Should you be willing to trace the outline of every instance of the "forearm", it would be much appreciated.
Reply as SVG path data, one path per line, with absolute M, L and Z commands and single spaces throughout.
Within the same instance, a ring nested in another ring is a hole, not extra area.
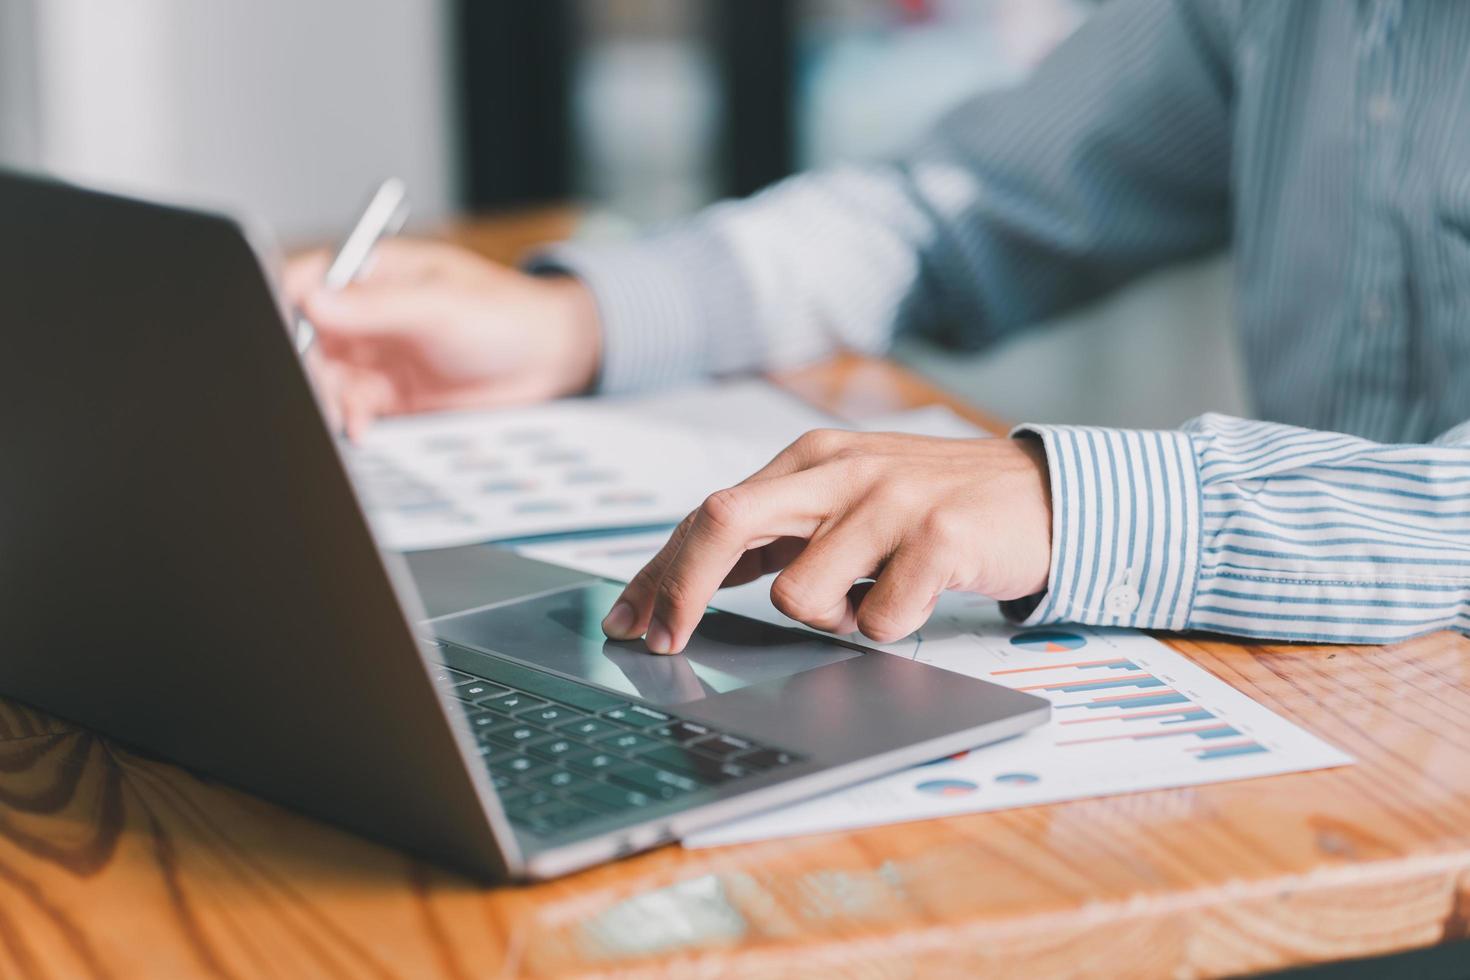
M 1455 438 L 1430 446 L 1388 446 L 1344 435 L 1207 415 L 1178 432 L 1143 432 L 1058 426 L 1022 427 L 1042 439 L 1047 449 L 1054 508 L 1052 569 L 1045 594 L 1007 607 L 1010 614 L 1026 623 L 1065 621 L 1174 630 L 1194 629 L 1273 639 L 1381 644 L 1444 628 L 1470 629 L 1470 447 Z
M 971 349 L 1095 295 L 1161 263 L 1220 246 L 1228 232 L 1229 93 L 1225 70 L 1230 27 L 1214 6 L 1156 0 L 1125 0 L 1104 8 L 1020 87 L 971 99 L 938 123 L 925 141 L 898 160 L 793 177 L 748 200 L 719 205 L 665 231 L 621 245 L 569 245 L 550 250 L 536 264 L 582 277 L 596 294 L 605 332 L 604 389 L 621 390 L 706 375 L 791 366 L 843 349 L 882 351 L 897 332 L 913 331 Z
M 532 271 L 568 273 L 584 280 L 596 300 L 604 336 L 603 391 L 620 391 L 664 385 L 703 376 L 778 369 L 813 361 L 840 349 L 880 352 L 887 347 L 904 306 L 913 302 L 923 223 L 896 167 L 875 165 L 796 176 L 750 199 L 716 205 L 683 222 L 628 242 L 598 244 L 568 243 L 550 248 L 529 263 Z

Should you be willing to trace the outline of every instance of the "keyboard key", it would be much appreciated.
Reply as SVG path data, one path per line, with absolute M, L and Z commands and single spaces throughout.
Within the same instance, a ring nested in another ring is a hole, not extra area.
M 683 720 L 677 720 L 669 724 L 660 726 L 651 730 L 651 734 L 659 738 L 679 742 L 686 742 L 711 735 L 713 730 L 704 725 Z
M 493 773 L 504 774 L 523 779 L 536 778 L 553 771 L 553 767 L 539 760 L 523 755 L 516 755 L 490 764 Z
M 522 720 L 549 727 L 556 723 L 584 717 L 581 713 L 558 705 L 539 705 L 520 709 L 512 714 Z
M 472 676 L 442 665 L 438 665 L 431 668 L 431 677 L 437 683 L 448 688 L 460 683 L 473 680 Z
M 491 699 L 510 693 L 504 688 L 482 681 L 473 679 L 452 686 L 452 694 L 461 700 L 473 703 L 478 701 Z
M 517 807 L 528 810 L 543 806 L 556 801 L 557 797 L 547 791 L 523 787 L 512 787 L 498 794 L 503 808 Z
M 659 744 L 647 736 L 632 732 L 620 731 L 614 734 L 592 739 L 593 744 L 603 749 L 626 753 L 632 752 Z
M 550 736 L 526 743 L 523 750 L 533 756 L 551 761 L 556 761 L 567 754 L 582 748 L 580 743 Z
M 514 754 L 513 750 L 496 743 L 482 740 L 477 742 L 476 747 L 479 755 L 487 764 L 507 758 Z
M 671 716 L 642 705 L 626 704 L 619 707 L 602 712 L 602 717 L 636 728 L 648 728 L 666 723 L 671 721 Z
M 467 714 L 477 719 L 485 718 L 494 720 L 492 724 L 479 723 L 471 726 L 478 732 L 514 721 L 510 716 L 503 713 L 482 708 L 470 709 Z
M 741 765 L 754 769 L 761 770 L 783 766 L 796 761 L 796 757 L 786 752 L 770 748 L 759 748 L 754 751 L 736 756 L 734 761 Z
M 575 771 L 594 776 L 598 775 L 619 765 L 624 764 L 625 760 L 618 756 L 585 748 L 580 748 L 561 756 L 561 764 Z
M 730 756 L 743 752 L 748 752 L 756 748 L 755 744 L 743 739 L 732 735 L 720 734 L 694 742 L 693 746 L 700 751 L 721 757 Z
M 588 740 L 598 736 L 623 730 L 607 721 L 580 716 L 568 718 L 550 726 L 555 731 L 562 734 Z
M 498 725 L 505 724 L 503 717 L 491 712 L 477 711 L 472 710 L 466 713 L 466 717 L 471 729 L 477 732 L 484 732 Z
M 580 683 L 536 670 L 499 658 L 472 652 L 451 645 L 445 647 L 444 657 L 468 667 L 473 675 L 511 689 L 527 692 L 535 699 L 558 702 L 592 714 L 627 704 L 626 699 L 610 695 Z
M 514 714 L 533 707 L 545 706 L 546 702 L 518 692 L 511 692 L 497 698 L 492 698 L 484 702 L 483 705 L 509 714 Z
M 661 746 L 634 756 L 637 762 L 655 765 L 692 777 L 702 784 L 711 785 L 725 782 L 745 775 L 750 771 L 741 766 L 675 746 Z
M 642 792 L 657 799 L 670 799 L 687 792 L 691 792 L 699 788 L 698 784 L 686 776 L 644 765 L 628 765 L 607 773 L 608 782 L 625 786 Z
M 516 721 L 502 723 L 484 731 L 481 737 L 514 747 L 518 746 L 545 735 L 550 734 L 544 729 Z
M 603 811 L 614 812 L 646 806 L 654 800 L 640 792 L 604 783 L 585 783 L 572 788 L 571 793 L 578 801 Z
M 563 803 L 557 803 L 544 808 L 530 811 L 524 815 L 524 822 L 536 830 L 564 830 L 597 816 L 591 810 Z
M 532 777 L 523 781 L 524 785 L 551 791 L 563 790 L 576 784 L 588 782 L 588 778 L 563 769 L 551 769 L 537 773 Z

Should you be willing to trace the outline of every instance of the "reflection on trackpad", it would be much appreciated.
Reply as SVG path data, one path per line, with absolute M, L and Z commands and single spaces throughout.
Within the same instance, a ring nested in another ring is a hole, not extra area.
M 775 679 L 861 655 L 858 651 L 814 636 L 810 638 L 757 621 L 722 612 L 709 612 L 681 656 L 665 656 L 649 653 L 641 642 L 612 642 L 604 638 L 599 624 L 621 591 L 621 586 L 597 583 L 496 607 L 434 620 L 434 632 L 447 641 L 503 655 L 660 704 L 680 704 Z

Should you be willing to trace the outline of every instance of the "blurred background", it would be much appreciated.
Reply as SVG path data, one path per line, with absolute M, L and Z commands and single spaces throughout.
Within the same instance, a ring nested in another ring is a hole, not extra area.
M 396 173 L 409 181 L 418 225 L 426 229 L 457 215 L 575 202 L 583 235 L 613 237 L 680 216 L 722 196 L 747 194 L 795 170 L 897 153 L 939 114 L 969 93 L 1012 85 L 1091 13 L 1093 0 L 393 0 L 373 4 L 342 0 L 0 0 L 0 164 L 42 170 L 114 189 L 229 210 L 267 222 L 287 245 L 335 239 L 379 177 Z M 983 355 L 962 358 L 909 343 L 897 353 L 945 386 L 1009 418 L 1168 427 L 1204 410 L 1246 413 L 1230 322 L 1228 256 L 1158 273 L 1123 293 Z

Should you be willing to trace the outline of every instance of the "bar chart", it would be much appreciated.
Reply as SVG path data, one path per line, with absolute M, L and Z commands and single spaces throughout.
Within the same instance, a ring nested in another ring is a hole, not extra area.
M 889 652 L 1046 697 L 1054 707 L 1051 723 L 1019 737 L 982 747 L 815 800 L 700 833 L 685 846 L 709 846 L 946 815 L 1207 783 L 1348 764 L 1350 758 L 1264 707 L 1154 638 L 1136 631 L 1078 626 L 1023 630 L 1006 623 L 996 607 L 968 597 L 945 596 L 928 623 L 914 636 L 882 648 Z

